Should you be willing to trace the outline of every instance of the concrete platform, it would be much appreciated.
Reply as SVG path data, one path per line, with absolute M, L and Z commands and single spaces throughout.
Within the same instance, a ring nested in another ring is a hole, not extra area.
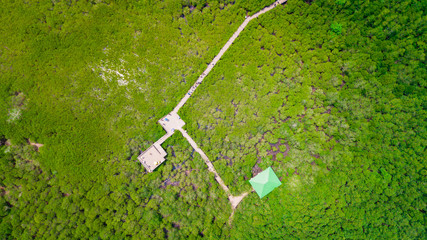
M 151 172 L 156 168 L 162 163 L 165 161 L 165 157 L 167 154 L 165 150 L 158 144 L 154 144 L 151 146 L 145 151 L 140 155 L 139 154 L 138 159 L 143 165 L 147 170 L 149 172 Z
M 172 112 L 167 115 L 159 120 L 158 123 L 165 129 L 168 134 L 173 134 L 174 131 L 181 128 L 185 125 L 185 122 L 181 119 L 177 113 L 173 112 Z

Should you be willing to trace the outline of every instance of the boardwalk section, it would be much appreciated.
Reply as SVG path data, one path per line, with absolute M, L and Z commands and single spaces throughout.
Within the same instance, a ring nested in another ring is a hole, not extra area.
M 271 5 L 263 9 L 252 16 L 247 17 L 237 30 L 227 42 L 201 75 L 199 77 L 195 83 L 180 101 L 171 113 L 160 119 L 158 123 L 164 128 L 167 133 L 157 141 L 139 156 L 138 159 L 149 172 L 151 172 L 163 162 L 165 161 L 166 152 L 160 145 L 178 129 L 197 153 L 198 152 L 208 167 L 208 170 L 214 174 L 216 180 L 227 194 L 233 211 L 229 219 L 229 223 L 231 223 L 234 213 L 234 211 L 243 198 L 247 196 L 250 192 L 246 192 L 238 196 L 233 196 L 228 188 L 216 171 L 213 165 L 207 156 L 182 127 L 186 124 L 177 114 L 180 109 L 184 105 L 204 79 L 206 77 L 228 49 L 244 29 L 250 21 L 278 6 L 285 3 L 288 0 L 278 0 Z
M 252 16 L 246 18 L 243 23 L 239 26 L 237 30 L 227 42 L 207 67 L 203 73 L 199 77 L 195 83 L 180 101 L 177 105 L 172 112 L 177 113 L 182 106 L 184 105 L 204 79 L 210 72 L 217 63 L 232 44 L 236 38 L 237 38 L 247 25 L 250 21 L 280 5 L 285 3 L 288 0 L 279 0 L 267 7 L 266 7 Z
M 204 79 L 206 77 L 228 49 L 244 29 L 250 21 L 278 6 L 285 3 L 288 0 L 279 0 L 258 12 L 252 16 L 247 17 L 232 36 L 222 48 L 218 54 L 214 58 L 190 89 L 180 101 L 171 113 L 159 120 L 158 123 L 166 130 L 167 134 L 140 155 L 138 158 L 147 170 L 151 172 L 164 161 L 165 153 L 160 144 L 162 143 L 177 130 L 179 130 L 188 137 L 187 139 L 193 147 L 197 145 L 182 128 L 186 124 L 177 114 L 180 109 L 184 105 Z M 207 157 L 199 147 L 199 152 L 206 163 L 211 172 L 214 172 L 218 182 L 223 183 L 219 176 L 214 169 L 213 166 Z M 148 160 L 148 158 L 152 158 L 156 160 Z M 227 190 L 229 192 L 228 187 Z
M 228 195 L 231 195 L 229 188 L 227 187 L 219 175 L 216 171 L 213 165 L 207 156 L 198 146 L 195 142 L 188 134 L 185 130 L 181 129 L 179 129 L 181 132 L 184 138 L 188 139 L 187 140 L 196 152 L 198 152 L 208 167 L 208 170 L 213 173 L 214 173 L 215 178 L 220 185 L 223 189 Z
M 227 42 L 220 51 L 215 57 L 212 61 L 207 67 L 204 72 L 200 75 L 198 79 L 195 83 L 190 89 L 185 96 L 184 96 L 173 110 L 174 113 L 178 112 L 180 108 L 184 105 L 191 96 L 196 89 L 202 82 L 204 79 L 210 72 L 220 59 L 223 55 L 228 49 L 246 26 L 249 23 L 250 19 L 246 19 L 239 27 L 238 29 L 233 35 Z
M 182 128 L 185 124 L 185 122 L 181 119 L 177 113 L 173 112 L 172 112 L 167 115 L 159 120 L 158 122 L 166 131 L 168 133 L 172 135 L 173 134 L 175 130 Z

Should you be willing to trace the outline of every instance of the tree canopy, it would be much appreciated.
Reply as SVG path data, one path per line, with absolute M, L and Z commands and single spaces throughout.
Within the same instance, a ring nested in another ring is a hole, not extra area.
M 211 160 L 234 196 L 252 190 L 248 180 L 271 165 L 283 184 L 262 199 L 252 192 L 239 204 L 230 225 L 228 221 L 232 210 L 226 196 L 201 158 L 179 133 L 175 134 L 162 145 L 167 152 L 167 160 L 152 173 L 147 173 L 135 157 L 165 133 L 156 121 L 173 109 L 245 18 L 275 1 L 270 0 L 256 1 L 209 0 L 119 1 L 42 1 L 1 1 L 0 16 L 0 178 L 0 239 L 7 239 L 270 239 L 425 239 L 426 120 L 426 2 L 413 0 L 391 1 L 291 0 L 251 21 L 178 114 L 186 123 L 185 128 Z

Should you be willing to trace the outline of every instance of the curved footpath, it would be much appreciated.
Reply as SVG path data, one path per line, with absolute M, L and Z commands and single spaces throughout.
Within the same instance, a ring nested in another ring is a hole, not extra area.
M 227 42 L 224 46 L 207 67 L 203 73 L 199 77 L 195 83 L 168 116 L 175 116 L 175 119 L 181 119 L 176 115 L 180 109 L 184 105 L 204 79 L 206 77 L 239 35 L 244 29 L 250 21 L 280 5 L 285 3 L 288 0 L 279 0 L 261 10 L 255 14 L 251 16 L 247 17 L 237 30 Z M 232 213 L 229 219 L 229 223 L 231 223 L 236 208 L 242 199 L 251 192 L 246 192 L 238 196 L 233 196 L 230 191 L 216 171 L 213 165 L 205 153 L 198 146 L 193 139 L 189 136 L 187 132 L 180 127 L 174 129 L 179 130 L 182 134 L 187 140 L 197 153 L 198 152 L 207 165 L 210 172 L 214 173 L 215 178 L 222 188 L 227 194 L 232 208 Z M 171 132 L 167 131 L 168 133 L 161 138 L 154 144 L 161 144 L 169 137 L 173 134 L 173 128 Z M 159 122 L 163 120 L 161 119 Z

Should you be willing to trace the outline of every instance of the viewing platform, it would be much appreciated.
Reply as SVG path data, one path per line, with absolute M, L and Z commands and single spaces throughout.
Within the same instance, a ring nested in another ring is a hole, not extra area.
M 159 120 L 158 123 L 165 129 L 167 133 L 172 135 L 175 130 L 182 128 L 185 124 L 185 122 L 181 119 L 177 113 L 173 112 L 172 112 L 167 115 Z
M 165 161 L 165 157 L 167 154 L 165 150 L 158 144 L 154 144 L 151 146 L 139 156 L 138 155 L 138 159 L 146 169 L 149 172 L 151 172 L 156 168 L 162 163 Z
M 168 153 L 162 148 L 161 144 L 175 132 L 175 130 L 181 129 L 186 123 L 179 117 L 177 113 L 172 112 L 167 115 L 159 120 L 158 123 L 164 128 L 167 133 L 152 145 L 148 149 L 138 156 L 138 159 L 146 169 L 148 172 L 152 172 L 165 161 L 165 157 Z

